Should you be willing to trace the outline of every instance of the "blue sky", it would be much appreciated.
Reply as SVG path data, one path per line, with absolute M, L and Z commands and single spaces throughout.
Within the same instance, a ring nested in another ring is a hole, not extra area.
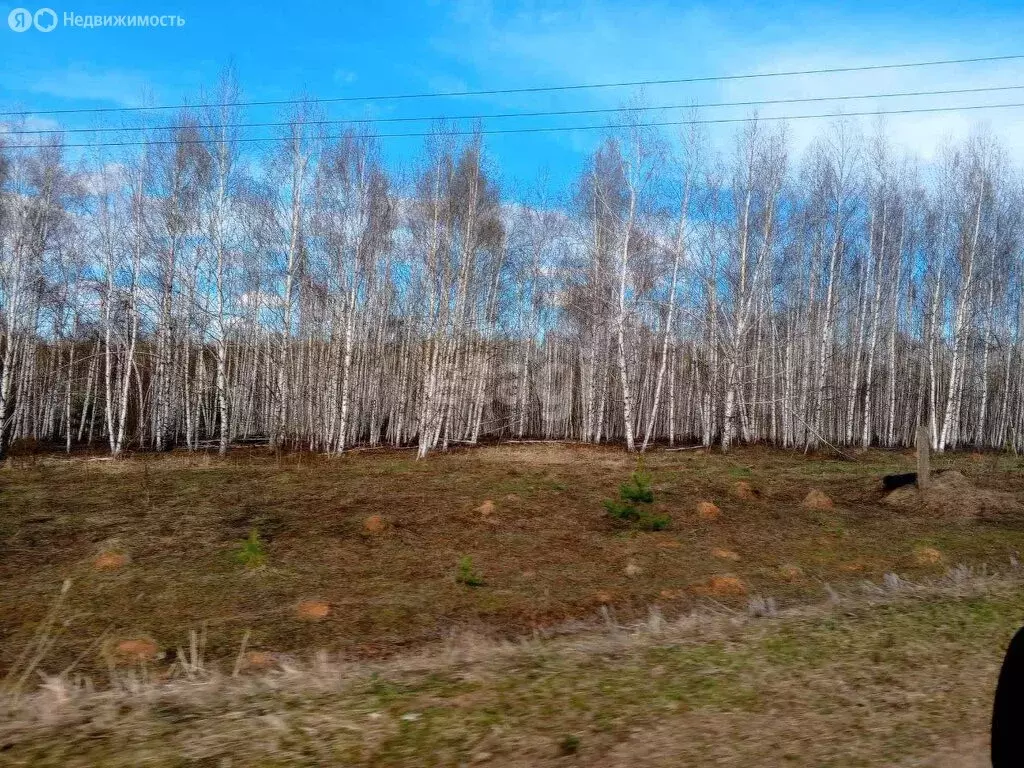
M 1024 4 L 1018 2 L 964 3 L 851 3 L 844 6 L 805 2 L 687 5 L 669 2 L 489 2 L 482 0 L 413 3 L 313 2 L 266 3 L 258 7 L 234 0 L 211 3 L 164 0 L 128 4 L 91 0 L 48 0 L 57 14 L 179 14 L 187 20 L 182 29 L 60 28 L 51 33 L 14 33 L 0 26 L 0 110 L 130 106 L 195 101 L 203 88 L 211 88 L 227 62 L 236 65 L 246 99 L 281 99 L 305 94 L 319 97 L 508 87 L 679 77 L 1024 53 Z M 1024 84 L 1024 60 L 990 64 L 712 84 L 653 87 L 643 91 L 607 90 L 326 106 L 328 116 L 400 116 L 620 106 L 638 97 L 649 105 Z M 568 180 L 598 139 L 594 132 L 488 138 L 487 147 L 505 182 L 529 186 L 543 168 L 559 182 Z M 987 120 L 1018 161 L 1024 160 L 1024 108 L 994 112 L 890 118 L 889 130 L 896 141 L 928 158 L 946 136 L 964 136 L 976 123 Z M 1024 92 L 847 103 L 847 110 L 1023 101 Z M 418 139 L 387 140 L 386 155 L 396 167 L 413 162 L 422 145 Z M 822 125 L 822 120 L 792 125 L 792 143 L 797 153 Z M 762 115 L 835 111 L 827 105 L 764 106 Z M 88 116 L 35 118 L 34 125 L 89 126 L 96 121 Z M 279 107 L 249 110 L 247 121 L 280 117 Z M 603 117 L 566 117 L 547 122 L 565 125 L 603 122 Z M 749 108 L 708 110 L 708 117 L 745 116 Z M 736 127 L 712 129 L 713 139 L 723 147 Z M 541 120 L 518 119 L 493 126 L 540 125 Z M 16 4 L 0 5 L 0 25 Z M 652 119 L 672 119 L 681 113 L 652 113 Z M 35 11 L 40 4 L 16 3 Z M 411 129 L 407 124 L 380 130 Z

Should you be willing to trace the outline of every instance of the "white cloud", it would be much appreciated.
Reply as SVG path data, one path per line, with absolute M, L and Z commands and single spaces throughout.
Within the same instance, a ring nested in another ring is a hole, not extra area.
M 955 18 L 938 13 L 927 19 L 907 19 L 899 9 L 863 8 L 848 12 L 834 8 L 680 7 L 659 0 L 622 6 L 596 2 L 550 10 L 523 4 L 509 13 L 485 0 L 462 0 L 453 6 L 449 31 L 433 40 L 435 48 L 471 74 L 473 87 L 509 87 L 629 81 L 743 73 L 800 70 L 971 57 L 1016 49 L 1015 32 L 1024 33 L 1024 17 L 999 18 L 979 12 L 972 15 L 972 40 L 985 40 L 984 48 L 965 42 Z M 1000 62 L 714 82 L 647 86 L 643 97 L 649 105 L 745 101 L 1021 84 L 1019 60 Z M 962 138 L 986 121 L 1016 161 L 1024 163 L 1024 108 L 893 115 L 886 120 L 892 141 L 929 160 L 947 138 Z M 760 116 L 889 111 L 922 107 L 1024 102 L 1024 91 L 760 106 Z M 621 106 L 637 90 L 611 88 L 488 97 L 486 101 L 504 108 L 544 110 Z M 828 120 L 792 120 L 789 132 L 793 148 L 798 155 L 825 126 Z M 582 153 L 595 146 L 598 132 L 570 132 L 550 135 L 568 149 Z M 726 149 L 738 126 L 731 124 L 708 128 L 715 145 Z M 748 117 L 754 107 L 701 109 L 708 118 Z M 557 118 L 560 125 L 604 123 L 611 118 L 604 115 Z M 651 121 L 686 119 L 684 110 L 645 113 Z M 516 120 L 519 125 L 552 124 L 556 119 Z M 874 117 L 860 119 L 864 132 L 871 132 Z
M 31 116 L 27 116 L 18 120 L 14 120 L 0 123 L 0 135 L 8 135 L 13 132 L 22 131 L 49 131 L 58 130 L 62 127 L 58 121 L 48 118 Z M 16 134 L 10 137 L 11 142 L 16 142 L 20 143 L 28 137 Z
M 111 103 L 127 107 L 142 106 L 153 102 L 151 85 L 148 79 L 140 73 L 124 70 L 106 69 L 99 72 L 82 65 L 70 65 L 66 68 L 31 71 L 20 70 L 16 73 L 9 70 L 0 74 L 0 86 L 15 93 L 42 94 L 62 99 Z
M 720 89 L 723 101 L 807 98 L 964 89 L 1021 84 L 1016 63 L 999 62 L 867 71 L 723 82 Z M 1024 108 L 897 114 L 884 116 L 885 130 L 894 145 L 910 150 L 926 161 L 932 159 L 941 145 L 948 140 L 964 138 L 982 123 L 988 123 L 1018 161 L 1024 161 Z M 925 108 L 1024 102 L 1024 91 L 1012 91 L 869 99 L 763 106 L 758 109 L 761 116 L 842 113 L 872 113 Z M 801 51 L 790 46 L 776 51 L 764 49 L 751 72 L 788 71 L 868 66 L 882 62 L 932 61 L 962 57 L 957 49 L 927 48 L 875 54 L 837 49 Z M 797 152 L 805 148 L 828 120 L 789 120 L 790 143 Z M 858 120 L 865 133 L 872 133 L 878 117 L 862 117 Z M 720 112 L 731 115 L 743 115 L 740 108 Z

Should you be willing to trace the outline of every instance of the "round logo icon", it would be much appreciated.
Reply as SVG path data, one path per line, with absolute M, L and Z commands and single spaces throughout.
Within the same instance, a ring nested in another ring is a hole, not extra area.
M 8 26 L 15 32 L 21 33 L 26 31 L 32 27 L 33 21 L 33 16 L 32 12 L 24 8 L 15 8 L 8 14 Z
M 41 8 L 35 14 L 33 20 L 34 26 L 41 32 L 49 32 L 54 30 L 57 25 L 57 15 L 51 8 Z

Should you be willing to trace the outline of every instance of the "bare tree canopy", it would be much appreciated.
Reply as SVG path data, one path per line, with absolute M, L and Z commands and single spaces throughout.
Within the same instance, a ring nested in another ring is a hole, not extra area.
M 154 143 L 120 159 L 74 162 L 58 147 L 0 150 L 0 451 L 23 439 L 124 449 L 217 448 L 248 440 L 330 453 L 364 445 L 417 446 L 420 455 L 454 444 L 513 437 L 623 442 L 631 451 L 662 443 L 766 442 L 785 447 L 912 445 L 923 423 L 936 451 L 965 446 L 1024 449 L 1024 235 L 1022 178 L 994 139 L 982 131 L 925 166 L 889 143 L 882 126 L 866 136 L 847 119 L 826 127 L 802 157 L 792 157 L 784 127 L 749 122 L 737 132 L 732 151 L 716 156 L 696 129 L 684 137 L 661 135 L 625 116 L 587 160 L 564 204 L 552 204 L 549 189 L 513 200 L 503 194 L 480 134 L 461 141 L 440 131 L 427 142 L 416 171 L 400 176 L 387 168 L 375 140 L 353 130 L 329 139 L 320 134 L 314 106 L 298 104 L 276 146 L 264 154 L 242 155 L 235 130 L 238 89 L 227 77 L 207 114 L 177 114 L 171 143 Z

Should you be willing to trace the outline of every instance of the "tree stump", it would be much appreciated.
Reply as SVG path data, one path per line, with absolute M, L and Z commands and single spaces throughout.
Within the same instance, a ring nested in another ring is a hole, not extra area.
M 929 474 L 929 465 L 930 437 L 928 428 L 924 426 L 919 426 L 917 432 L 917 462 L 918 466 L 917 477 L 917 485 L 920 490 L 925 490 L 928 486 L 930 477 Z

